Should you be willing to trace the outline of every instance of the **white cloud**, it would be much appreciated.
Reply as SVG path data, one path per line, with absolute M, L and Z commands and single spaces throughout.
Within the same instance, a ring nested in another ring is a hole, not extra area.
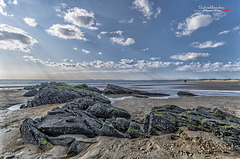
M 67 59 L 63 59 L 63 62 L 71 62 L 69 63 L 73 62 L 73 60 Z
M 30 48 L 36 43 L 37 43 L 37 40 L 28 35 L 29 34 L 21 29 L 7 25 L 8 24 L 0 24 L 0 47 L 1 49 L 17 51 L 25 52 L 29 53 L 30 52 Z
M 72 48 L 76 51 L 79 49 L 75 47 L 76 48 Z
M 122 23 L 129 23 L 129 24 L 134 22 L 134 18 L 129 19 L 131 20 L 120 20 L 117 22 Z
M 47 33 L 53 36 L 54 36 L 65 39 L 74 39 L 86 41 L 88 40 L 84 37 L 84 33 L 80 31 L 81 30 L 77 28 L 73 25 L 68 25 L 54 24 L 54 25 L 50 27 L 50 28 L 46 30 Z
M 44 61 L 40 59 L 37 59 L 32 56 L 24 56 L 27 62 L 28 61 L 32 61 L 36 63 L 40 63 L 46 66 L 51 67 L 57 67 L 61 69 L 70 70 L 75 70 L 75 71 L 79 70 L 84 71 L 82 70 L 102 72 L 100 71 L 109 72 L 144 72 L 148 70 L 148 69 L 161 68 L 172 66 L 178 66 L 183 64 L 183 62 L 169 62 L 155 61 L 151 62 L 144 60 L 137 60 L 135 63 L 133 59 L 121 59 L 117 62 L 109 61 L 105 62 L 103 61 L 97 60 L 90 62 L 85 62 L 85 61 L 78 63 L 62 62 L 48 61 Z
M 110 32 L 112 34 L 117 34 L 121 36 L 123 33 L 124 32 L 120 30 L 116 30 L 118 31 Z
M 153 14 L 152 9 L 152 4 L 147 0 L 135 0 L 133 3 L 133 9 L 135 9 L 143 13 L 143 16 L 147 18 L 148 19 L 152 19 L 149 17 Z
M 98 39 L 101 39 L 101 35 L 104 35 L 108 33 L 107 31 L 104 31 L 100 32 L 100 35 L 97 35 Z
M 69 22 L 79 27 L 87 28 L 88 29 L 93 30 L 97 30 L 98 28 L 94 26 L 94 21 L 95 19 L 94 14 L 95 13 L 91 12 L 86 11 L 88 10 L 82 9 L 76 7 L 68 10 L 67 11 L 64 16 L 64 20 L 67 22 Z
M 219 42 L 215 42 L 215 43 L 211 41 L 207 41 L 203 43 L 195 42 L 194 42 L 190 45 L 193 46 L 195 48 L 201 48 L 199 49 L 210 48 L 215 48 L 221 46 L 225 44 L 225 42 L 221 42 L 221 41 Z
M 191 60 L 195 60 L 199 58 L 211 56 L 210 55 L 209 53 L 201 53 L 189 52 L 185 54 L 174 55 L 170 57 L 171 59 L 178 60 L 186 61 Z
M 103 31 L 99 33 L 103 35 L 109 33 L 107 31 Z
M 156 60 L 160 60 L 162 58 L 160 57 L 151 57 L 150 60 L 154 60 L 152 61 Z
M 98 52 L 99 55 L 102 55 L 102 52 Z
M 9 4 L 18 5 L 19 4 L 17 0 L 9 0 L 8 2 Z
M 36 27 L 37 25 L 37 23 L 35 19 L 33 18 L 29 18 L 27 17 L 23 19 L 25 23 L 32 27 Z
M 218 33 L 220 34 L 218 35 L 225 34 L 226 34 L 230 32 L 230 30 L 226 30 Z
M 5 4 L 4 0 L 0 0 L 0 14 L 4 15 L 5 16 L 12 16 L 14 15 L 9 15 L 8 13 L 4 11 L 5 6 L 6 8 L 6 2 Z
M 143 51 L 144 52 L 149 50 L 149 48 L 145 48 L 140 51 Z
M 209 63 L 211 62 L 206 63 L 202 63 L 198 62 L 194 63 L 195 62 L 192 62 L 188 65 L 186 65 L 178 67 L 176 70 L 180 71 L 184 71 L 201 72 L 225 72 L 225 71 L 229 72 L 233 72 L 240 71 L 240 62 L 234 63 L 230 62 L 225 64 L 221 62 Z
M 157 17 L 161 12 L 161 9 L 162 8 L 158 7 L 156 12 L 154 16 L 156 19 Z
M 226 34 L 230 32 L 232 32 L 236 31 L 240 29 L 240 25 L 238 26 L 237 26 L 233 28 L 230 30 L 225 30 L 221 32 L 218 33 L 219 35 Z
M 191 35 L 194 31 L 200 28 L 208 26 L 214 19 L 210 14 L 205 14 L 198 12 L 199 13 L 195 13 L 189 17 L 187 17 L 184 23 L 180 23 L 178 24 L 178 28 L 176 29 L 180 30 L 176 32 L 176 36 L 179 37 L 183 36 L 187 36 Z
M 128 46 L 134 44 L 135 42 L 133 38 L 126 38 L 126 39 L 122 37 L 112 37 L 110 38 L 113 43 L 116 43 L 124 46 Z
M 85 52 L 83 53 L 89 54 L 90 52 L 90 51 L 83 49 L 82 48 L 82 52 Z

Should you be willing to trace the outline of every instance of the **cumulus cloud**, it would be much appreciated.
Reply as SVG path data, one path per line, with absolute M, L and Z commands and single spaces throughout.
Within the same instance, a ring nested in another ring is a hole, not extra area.
M 120 20 L 117 22 L 122 23 L 129 23 L 129 24 L 134 22 L 134 18 L 129 19 L 131 20 Z
M 25 23 L 32 27 L 36 27 L 37 25 L 37 23 L 35 19 L 33 18 L 29 18 L 27 17 L 23 19 Z
M 50 28 L 46 30 L 47 33 L 53 36 L 54 36 L 65 39 L 74 39 L 86 41 L 88 40 L 84 37 L 84 33 L 79 30 L 81 29 L 79 29 L 73 25 L 68 25 L 54 24 L 54 25 L 50 27 Z
M 152 8 L 152 4 L 147 0 L 135 0 L 133 3 L 133 9 L 135 9 L 143 13 L 143 16 L 147 18 L 148 19 L 150 19 L 150 17 L 153 13 Z
M 63 17 L 66 22 L 69 22 L 79 27 L 87 28 L 88 29 L 92 30 L 96 30 L 99 29 L 95 26 L 94 26 L 95 24 L 94 19 L 95 21 L 94 13 L 92 12 L 88 12 L 87 10 L 78 8 L 79 7 L 77 7 L 73 8 L 66 11 L 68 12 L 63 13 L 65 14 L 64 17 Z
M 135 42 L 133 38 L 129 38 L 117 37 L 112 37 L 110 38 L 113 43 L 116 43 L 120 45 L 127 46 L 134 44 Z
M 188 61 L 189 60 L 197 60 L 198 58 L 207 57 L 211 55 L 208 53 L 201 53 L 189 52 L 185 54 L 180 54 L 171 56 L 170 58 L 176 60 Z
M 210 48 L 215 48 L 221 46 L 225 44 L 225 42 L 220 42 L 222 41 L 218 42 L 207 41 L 203 43 L 195 42 L 194 42 L 190 45 L 193 46 L 195 48 L 201 48 L 199 49 Z
M 37 43 L 37 40 L 28 35 L 29 34 L 21 29 L 11 26 L 10 26 L 6 24 L 0 24 L 0 47 L 1 49 L 17 51 L 25 52 L 29 53 L 32 46 L 36 43 Z
M 40 59 L 35 58 L 32 56 L 25 56 L 23 57 L 27 60 L 25 61 L 31 61 L 33 62 L 42 64 L 49 67 L 57 67 L 61 69 L 72 70 L 79 70 L 84 71 L 82 70 L 87 70 L 89 71 L 95 69 L 93 70 L 99 69 L 96 71 L 102 71 L 121 72 L 143 72 L 149 69 L 160 68 L 162 68 L 172 66 L 178 66 L 184 64 L 181 62 L 169 62 L 155 61 L 151 62 L 146 60 L 139 60 L 135 61 L 132 59 L 120 59 L 118 62 L 110 61 L 105 62 L 100 60 L 95 60 L 91 62 L 85 62 L 85 61 L 78 63 L 66 62 L 44 61 Z
M 180 30 L 176 32 L 176 36 L 179 37 L 183 36 L 187 36 L 191 35 L 194 31 L 200 28 L 208 26 L 214 19 L 210 14 L 204 14 L 200 12 L 196 13 L 195 13 L 189 17 L 186 18 L 185 22 L 181 23 L 179 23 L 177 29 Z
M 72 48 L 76 51 L 79 49 L 75 47 L 76 48 Z
M 225 30 L 221 32 L 218 33 L 218 35 L 226 34 L 230 32 L 234 32 L 240 29 L 240 25 L 238 26 L 237 26 L 233 28 L 230 30 Z
M 192 62 L 188 65 L 181 66 L 176 69 L 178 71 L 184 71 L 201 72 L 235 72 L 240 71 L 240 62 L 234 63 L 230 62 L 228 63 L 216 62 L 212 63 L 208 62 L 209 63 L 205 63 L 195 62 L 197 63 Z
M 98 52 L 99 55 L 102 55 L 102 52 Z
M 90 52 L 90 51 L 83 49 L 82 48 L 82 52 L 85 52 L 83 53 L 89 54 Z

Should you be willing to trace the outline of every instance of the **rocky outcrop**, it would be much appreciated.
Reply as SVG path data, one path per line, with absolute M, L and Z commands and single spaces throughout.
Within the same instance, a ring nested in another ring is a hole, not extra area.
M 68 155 L 71 156 L 75 155 L 82 151 L 83 151 L 83 145 L 85 148 L 91 145 L 90 143 L 86 143 L 81 141 L 77 141 L 73 138 L 60 137 L 61 135 L 72 134 L 77 134 L 84 135 L 91 138 L 97 136 L 111 136 L 121 138 L 131 138 L 144 137 L 145 135 L 144 131 L 142 126 L 130 119 L 131 116 L 126 110 L 114 107 L 110 104 L 104 103 L 100 100 L 89 97 L 83 98 L 78 98 L 73 101 L 65 104 L 62 108 L 56 107 L 49 111 L 47 115 L 40 118 L 34 120 L 29 118 L 25 119 L 20 128 L 21 135 L 24 143 L 29 144 L 33 144 L 38 145 L 40 149 L 45 150 L 51 145 L 55 145 L 68 146 L 69 148 Z
M 109 101 L 104 95 L 99 94 L 100 90 L 96 88 L 92 87 L 90 87 L 84 84 L 82 85 L 72 86 L 65 83 L 59 82 L 61 83 L 52 82 L 47 85 L 42 84 L 39 86 L 43 85 L 43 87 L 36 92 L 36 91 L 33 92 L 37 94 L 34 97 L 34 99 L 27 102 L 27 105 L 20 107 L 22 108 L 26 108 L 38 106 L 42 105 L 51 104 L 64 103 L 69 102 L 77 98 L 85 97 L 89 97 L 93 100 L 96 101 L 96 100 L 100 101 L 104 103 L 110 103 L 110 99 Z M 33 95 L 32 91 L 36 89 L 35 88 L 26 93 Z
M 170 96 L 167 94 L 159 93 L 155 93 L 144 91 L 131 89 L 115 85 L 111 84 L 108 84 L 106 88 L 104 89 L 103 93 L 106 94 L 125 94 L 132 95 L 136 97 L 145 98 L 147 98 L 147 96 Z
M 176 94 L 179 96 L 198 96 L 196 95 L 195 94 L 184 91 L 180 91 Z
M 38 90 L 34 88 L 35 89 L 30 90 L 23 95 L 25 97 L 32 97 L 36 95 L 37 95 L 38 91 Z
M 144 126 L 145 132 L 151 135 L 159 135 L 167 133 L 174 133 L 180 131 L 181 127 L 186 127 L 190 130 L 195 131 L 204 131 L 212 133 L 226 142 L 235 146 L 236 150 L 240 153 L 240 119 L 230 114 L 223 112 L 216 108 L 212 109 L 201 107 L 194 109 L 183 109 L 179 107 L 172 105 L 167 105 L 165 106 L 161 106 L 153 107 L 151 113 L 147 115 L 144 122 Z

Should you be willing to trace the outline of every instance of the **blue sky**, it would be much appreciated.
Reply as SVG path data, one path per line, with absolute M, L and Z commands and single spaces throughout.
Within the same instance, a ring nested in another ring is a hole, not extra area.
M 161 79 L 188 79 L 211 78 L 240 78 L 240 44 L 240 27 L 239 12 L 240 1 L 234 0 L 229 1 L 225 0 L 123 0 L 70 0 L 66 1 L 60 0 L 0 0 L 0 79 L 123 79 Z

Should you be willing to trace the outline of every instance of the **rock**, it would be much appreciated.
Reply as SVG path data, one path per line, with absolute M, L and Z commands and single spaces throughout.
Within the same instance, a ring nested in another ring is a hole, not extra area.
M 46 84 L 42 84 L 42 85 L 44 88 L 39 90 L 36 95 L 35 95 L 33 100 L 27 102 L 27 106 L 25 107 L 32 107 L 49 104 L 53 104 L 69 102 L 77 98 L 84 97 L 84 98 L 87 97 L 94 101 L 95 102 L 99 102 L 106 103 L 110 104 L 111 103 L 109 99 L 108 99 L 104 96 L 98 93 L 90 91 L 85 89 L 81 89 L 77 87 L 74 87 L 65 83 L 59 82 L 61 83 L 52 82 L 46 87 L 45 88 Z M 91 87 L 88 88 L 94 90 L 96 89 L 92 87 Z M 86 87 L 85 85 L 84 88 Z
M 132 94 L 133 97 L 140 98 L 149 98 L 149 96 L 145 95 L 136 94 Z
M 235 145 L 236 150 L 238 150 L 240 143 L 240 118 L 236 117 L 232 115 L 222 111 L 216 108 L 212 109 L 209 108 L 199 107 L 195 109 L 183 109 L 179 107 L 172 105 L 168 105 L 164 106 L 159 106 L 153 107 L 151 113 L 145 116 L 144 127 L 145 131 L 150 135 L 156 135 L 170 133 L 174 133 L 178 131 L 180 127 L 186 127 L 192 131 L 203 131 L 212 133 L 218 137 L 222 139 L 227 143 Z
M 101 131 L 100 135 L 103 136 L 107 136 L 118 137 L 122 138 L 123 136 L 118 133 L 113 127 L 105 124 L 100 131 Z
M 129 138 L 134 138 L 145 137 L 144 131 L 142 127 L 134 122 L 131 122 L 127 131 L 127 134 Z
M 38 145 L 41 150 L 45 150 L 50 144 L 47 140 L 47 136 L 39 131 L 35 126 L 36 126 L 36 124 L 32 119 L 28 118 L 26 118 L 23 122 L 20 127 L 21 136 L 23 139 L 23 143 L 26 144 L 31 144 Z
M 91 87 L 86 84 L 83 84 L 74 86 L 75 88 L 84 89 L 92 92 L 96 92 L 100 94 L 102 93 L 102 91 L 95 87 Z
M 167 94 L 159 93 L 155 93 L 144 91 L 136 90 L 123 87 L 111 84 L 108 84 L 106 88 L 104 89 L 103 93 L 106 94 L 122 94 L 137 95 L 139 97 L 153 96 L 170 96 Z
M 99 118 L 109 118 L 116 117 L 114 118 L 121 117 L 128 119 L 132 116 L 126 111 L 126 110 L 115 107 L 112 106 L 108 104 L 109 105 L 101 103 L 97 103 L 87 109 L 87 113 L 88 112 L 95 116 Z
M 69 137 L 48 137 L 49 142 L 54 145 L 69 146 L 75 141 L 75 138 Z
M 170 137 L 172 140 L 178 140 L 176 139 L 180 138 L 180 136 L 172 134 Z
M 117 118 L 116 120 L 112 122 L 113 127 L 119 131 L 123 133 L 126 133 L 127 129 L 128 130 L 130 123 L 130 121 L 129 121 L 124 118 Z
M 75 140 L 70 146 L 68 150 L 67 155 L 68 157 L 72 157 L 80 153 L 88 148 L 92 143 L 80 141 Z
M 30 97 L 34 96 L 38 93 L 37 89 L 31 89 L 31 90 L 27 92 L 22 96 L 26 97 Z
M 179 96 L 198 96 L 196 95 L 195 94 L 184 91 L 180 91 L 176 94 Z

